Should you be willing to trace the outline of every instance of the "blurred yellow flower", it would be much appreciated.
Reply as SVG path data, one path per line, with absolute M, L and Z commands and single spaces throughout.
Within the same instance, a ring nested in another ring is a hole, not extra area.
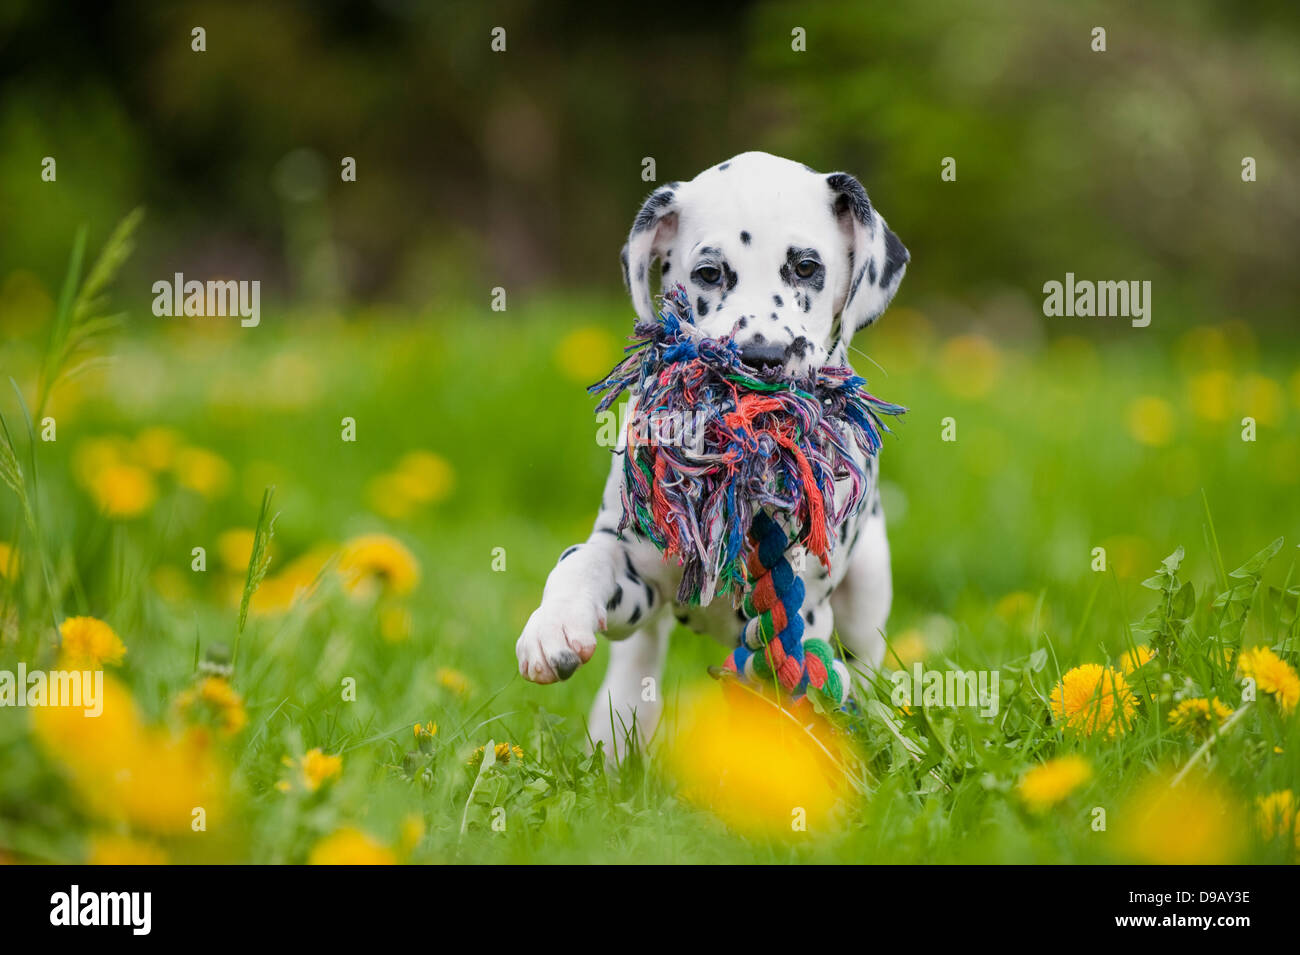
M 1215 697 L 1211 700 L 1204 698 L 1192 698 L 1181 701 L 1169 712 L 1169 722 L 1177 729 L 1187 731 L 1208 733 L 1213 731 L 1235 712 Z
M 255 530 L 247 528 L 232 528 L 218 535 L 216 545 L 217 553 L 222 565 L 231 572 L 243 575 L 247 572 L 248 564 L 254 547 Z
M 560 340 L 555 349 L 555 362 L 567 379 L 579 384 L 588 385 L 601 378 L 620 356 L 619 345 L 612 334 L 599 326 L 584 326 L 571 331 Z
M 192 490 L 209 499 L 217 498 L 227 490 L 231 479 L 231 468 L 220 456 L 211 451 L 196 447 L 183 447 L 176 455 L 174 468 L 177 481 L 181 486 Z
M 0 578 L 11 578 L 16 576 L 19 566 L 18 551 L 8 543 L 0 542 Z
M 508 764 L 512 758 L 518 761 L 522 761 L 524 757 L 524 751 L 518 746 L 505 742 L 494 744 L 495 761 L 500 764 Z M 485 745 L 477 748 L 466 762 L 469 766 L 477 767 L 482 763 L 486 749 Z
M 1230 794 L 1211 779 L 1193 776 L 1172 787 L 1167 777 L 1158 774 L 1142 784 L 1121 807 L 1116 832 L 1120 852 L 1140 863 L 1170 865 L 1225 864 L 1236 861 L 1244 842 L 1240 808 Z
M 1129 403 L 1127 414 L 1127 424 L 1131 436 L 1140 443 L 1152 447 L 1165 447 L 1172 441 L 1175 428 L 1175 419 L 1172 406 L 1164 399 L 1153 396 L 1142 396 Z
M 1027 806 L 1033 811 L 1040 812 L 1050 808 L 1066 798 L 1076 789 L 1091 778 L 1092 772 L 1087 760 L 1077 755 L 1068 755 L 1050 760 L 1028 771 L 1018 784 L 1018 793 Z
M 431 503 L 445 499 L 455 487 L 455 475 L 450 463 L 440 456 L 430 451 L 418 450 L 407 453 L 400 459 L 394 473 L 399 480 L 403 493 L 417 503 Z
M 1257 647 L 1241 651 L 1238 660 L 1238 672 L 1241 677 L 1254 679 L 1257 689 L 1274 696 L 1282 713 L 1291 714 L 1300 699 L 1300 678 L 1292 667 L 1268 647 Z
M 1216 423 L 1226 421 L 1230 411 L 1232 376 L 1225 371 L 1217 369 L 1194 374 L 1188 381 L 1188 401 L 1194 414 L 1205 421 Z
M 998 382 L 1002 364 L 1001 352 L 994 343 L 982 335 L 966 334 L 949 339 L 943 346 L 939 358 L 939 369 L 941 377 L 949 391 L 961 398 L 980 398 L 990 393 Z
M 1109 739 L 1129 729 L 1136 704 L 1123 675 L 1114 669 L 1096 664 L 1084 664 L 1067 672 L 1052 692 L 1050 699 L 1051 712 L 1059 726 L 1086 736 L 1103 731 Z
M 176 698 L 176 704 L 179 710 L 192 716 L 202 710 L 211 715 L 221 732 L 227 735 L 235 735 L 248 723 L 242 697 L 224 677 L 207 676 L 193 686 L 182 691 Z
M 885 665 L 890 666 L 898 665 L 904 668 L 909 667 L 914 663 L 925 659 L 929 652 L 924 635 L 919 629 L 911 628 L 892 638 L 888 642 L 890 649 L 886 652 Z
M 280 781 L 276 787 L 282 792 L 287 792 L 294 788 L 295 783 L 308 792 L 316 792 L 325 783 L 341 775 L 343 763 L 342 755 L 327 755 L 317 746 L 310 750 L 296 761 L 288 757 L 284 759 L 284 764 L 295 771 L 293 778 Z
M 59 664 L 63 669 L 100 669 L 106 664 L 119 665 L 127 651 L 119 637 L 105 622 L 93 617 L 79 616 L 65 619 L 60 625 L 61 642 Z
M 1121 667 L 1123 674 L 1127 676 L 1146 664 L 1155 657 L 1155 653 L 1148 645 L 1137 645 L 1134 649 L 1125 651 L 1121 658 Z
M 400 834 L 399 845 L 403 853 L 409 853 L 424 839 L 426 828 L 422 817 L 416 813 L 409 813 L 403 817 L 400 826 Z
M 463 695 L 469 691 L 469 680 L 462 672 L 448 667 L 440 667 L 436 674 L 436 681 L 443 687 L 459 695 Z
M 1030 616 L 1033 612 L 1037 602 L 1033 595 L 1023 591 L 1017 591 L 1006 594 L 998 601 L 994 609 L 997 616 L 1008 623 L 1024 625 L 1028 623 Z
M 44 749 L 59 761 L 82 800 L 95 815 L 160 834 L 178 834 L 191 831 L 194 809 L 203 808 L 209 826 L 222 817 L 226 801 L 226 768 L 211 745 L 208 732 L 195 728 L 180 733 L 144 725 L 130 693 L 116 679 L 104 678 L 102 714 L 88 717 L 83 707 L 43 707 L 32 710 L 33 733 Z
M 110 518 L 132 519 L 146 512 L 156 499 L 156 488 L 153 478 L 147 470 L 132 464 L 118 463 L 109 465 L 97 471 L 88 487 L 91 495 L 100 511 Z
M 1273 792 L 1257 798 L 1257 823 L 1265 841 L 1271 841 L 1280 836 L 1292 838 L 1296 850 L 1300 852 L 1300 816 L 1297 812 L 1296 798 L 1292 790 L 1288 789 Z
M 321 547 L 309 551 L 291 561 L 279 574 L 267 576 L 254 594 L 250 602 L 250 613 L 257 616 L 285 613 L 298 601 L 310 595 L 316 587 L 321 573 L 335 552 L 331 548 Z M 239 602 L 242 585 L 233 596 L 234 603 Z
M 338 567 L 345 591 L 352 595 L 367 598 L 381 592 L 397 596 L 403 596 L 413 591 L 419 580 L 420 572 L 416 559 L 401 542 L 390 536 L 382 534 L 369 534 L 352 539 L 343 546 Z
M 129 463 L 131 449 L 128 440 L 115 434 L 85 439 L 78 443 L 73 453 L 72 469 L 78 483 L 88 489 L 93 487 L 100 473 L 107 468 L 120 464 Z
M 154 472 L 161 472 L 169 470 L 174 466 L 176 455 L 182 444 L 183 439 L 179 432 L 167 427 L 151 427 L 143 430 L 137 435 L 131 447 L 131 454 L 136 462 Z
M 795 716 L 753 693 L 729 688 L 722 693 L 711 687 L 683 698 L 673 733 L 667 737 L 666 768 L 677 781 L 682 798 L 696 806 L 712 811 L 731 827 L 743 833 L 777 835 L 798 831 L 827 832 L 842 797 L 847 794 L 845 777 L 832 754 L 836 744 L 824 724 L 815 714 Z
M 1277 425 L 1282 417 L 1285 400 L 1282 387 L 1271 378 L 1257 374 L 1247 374 L 1241 380 L 1238 387 L 1238 408 L 1241 414 L 1253 417 L 1260 425 Z
M 311 852 L 308 861 L 312 865 L 395 865 L 397 860 L 393 851 L 359 829 L 349 826 L 340 829 L 318 842 Z
M 399 476 L 393 473 L 382 473 L 371 479 L 366 485 L 366 497 L 369 507 L 376 513 L 393 521 L 403 521 L 413 516 L 419 508 L 418 503 L 406 494 L 402 481 Z
M 106 834 L 97 834 L 91 840 L 87 860 L 87 864 L 105 866 L 144 865 L 165 865 L 169 862 L 166 852 L 155 844 L 126 836 Z

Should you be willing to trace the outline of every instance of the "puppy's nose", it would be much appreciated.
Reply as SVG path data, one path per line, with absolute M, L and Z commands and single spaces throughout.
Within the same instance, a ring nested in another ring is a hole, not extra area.
M 740 358 L 746 364 L 756 369 L 761 370 L 779 367 L 784 364 L 786 356 L 786 349 L 784 345 L 769 343 L 756 343 L 751 341 L 740 348 Z

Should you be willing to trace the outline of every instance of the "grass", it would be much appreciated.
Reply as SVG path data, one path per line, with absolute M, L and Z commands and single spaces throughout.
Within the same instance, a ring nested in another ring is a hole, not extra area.
M 1257 342 L 1242 322 L 1107 334 L 1082 324 L 1057 340 L 1009 345 L 977 335 L 940 335 L 920 313 L 901 306 L 856 342 L 874 392 L 911 408 L 882 458 L 897 592 L 889 632 L 893 664 L 999 671 L 999 713 L 918 704 L 901 713 L 883 680 L 859 689 L 865 710 L 853 733 L 854 792 L 834 826 L 778 836 L 741 836 L 686 799 L 653 747 L 611 773 L 588 753 L 584 718 L 603 668 L 604 649 L 567 684 L 537 688 L 516 676 L 513 644 L 560 550 L 587 535 L 608 464 L 583 387 L 615 362 L 628 311 L 621 302 L 574 297 L 517 303 L 505 314 L 468 304 L 403 321 L 386 314 L 269 314 L 257 330 L 217 320 L 139 319 L 113 345 L 114 360 L 68 381 L 46 362 L 42 335 L 67 333 L 59 317 L 0 348 L 0 365 L 15 381 L 1 466 L 10 489 L 0 508 L 17 559 L 0 579 L 0 669 L 55 666 L 58 621 L 79 613 L 107 620 L 128 649 L 115 674 L 162 739 L 186 739 L 201 724 L 217 796 L 206 832 L 149 819 L 146 809 L 97 804 L 80 787 L 76 760 L 35 738 L 31 710 L 0 708 L 0 850 L 19 860 L 113 859 L 110 835 L 161 849 L 172 860 L 302 861 L 340 828 L 366 834 L 353 848 L 411 861 L 882 861 L 1086 862 L 1184 857 L 1146 812 L 1181 830 L 1206 820 L 1198 858 L 1292 862 L 1295 845 L 1258 833 L 1255 799 L 1300 782 L 1300 722 L 1266 693 L 1250 704 L 1222 649 L 1269 645 L 1294 666 L 1297 658 L 1296 461 L 1300 459 L 1300 386 L 1293 347 Z M 1112 664 L 1139 643 L 1158 652 L 1131 680 L 1141 702 L 1126 732 L 1080 737 L 1050 723 L 1047 700 L 1063 674 L 1081 663 Z M 337 544 L 379 531 L 397 538 L 419 563 L 420 581 L 406 594 L 350 588 Z M 1031 813 L 1016 790 L 1025 770 L 1056 755 L 1085 756 L 1092 776 L 1050 811 Z M 151 493 L 137 517 L 108 518 L 95 498 L 96 448 L 146 473 Z M 248 723 L 232 735 L 176 702 L 201 676 L 226 673 L 241 696 Z M 671 703 L 725 655 L 720 645 L 678 629 L 662 690 Z M 1179 697 L 1217 696 L 1237 711 L 1220 738 L 1178 732 L 1167 717 Z M 420 502 L 398 494 L 402 456 L 419 449 L 437 455 Z M 301 759 L 314 749 L 341 757 L 341 769 L 315 789 L 301 783 Z M 28 426 L 16 395 L 38 396 L 45 380 L 58 438 L 41 441 L 41 414 Z M 274 590 L 293 571 L 316 588 L 285 610 Z M 161 784 L 152 799 L 184 804 L 190 791 Z M 1257 418 L 1257 441 L 1241 440 L 1241 417 Z M 432 721 L 437 734 L 417 739 L 411 727 Z M 356 441 L 342 440 L 346 417 L 355 420 Z M 525 755 L 496 758 L 502 741 Z

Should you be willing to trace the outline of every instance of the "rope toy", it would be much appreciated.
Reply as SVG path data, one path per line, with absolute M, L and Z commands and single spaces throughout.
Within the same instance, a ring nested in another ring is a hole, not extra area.
M 596 411 L 606 412 L 626 390 L 632 393 L 627 424 L 620 532 L 630 527 L 683 567 L 678 602 L 708 605 L 717 594 L 727 594 L 750 618 L 724 668 L 747 679 L 773 682 L 792 697 L 802 697 L 810 685 L 843 704 L 848 692 L 848 673 L 825 640 L 803 640 L 803 585 L 784 552 L 797 541 L 829 570 L 836 528 L 864 501 L 871 481 L 854 458 L 854 446 L 864 458 L 878 454 L 886 427 L 880 416 L 901 414 L 905 409 L 868 394 L 865 381 L 846 366 L 824 366 L 801 377 L 783 377 L 779 369 L 756 370 L 742 363 L 739 346 L 729 337 L 709 339 L 696 327 L 689 297 L 680 283 L 665 293 L 656 317 L 636 323 L 623 360 L 588 392 L 602 396 Z M 835 483 L 844 482 L 837 507 Z

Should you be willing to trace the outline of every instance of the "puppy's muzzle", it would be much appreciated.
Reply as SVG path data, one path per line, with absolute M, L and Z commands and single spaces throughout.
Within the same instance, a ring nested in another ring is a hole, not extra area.
M 750 343 L 742 346 L 739 353 L 740 358 L 744 363 L 760 371 L 783 366 L 788 356 L 788 345 L 770 343 L 758 344 Z

